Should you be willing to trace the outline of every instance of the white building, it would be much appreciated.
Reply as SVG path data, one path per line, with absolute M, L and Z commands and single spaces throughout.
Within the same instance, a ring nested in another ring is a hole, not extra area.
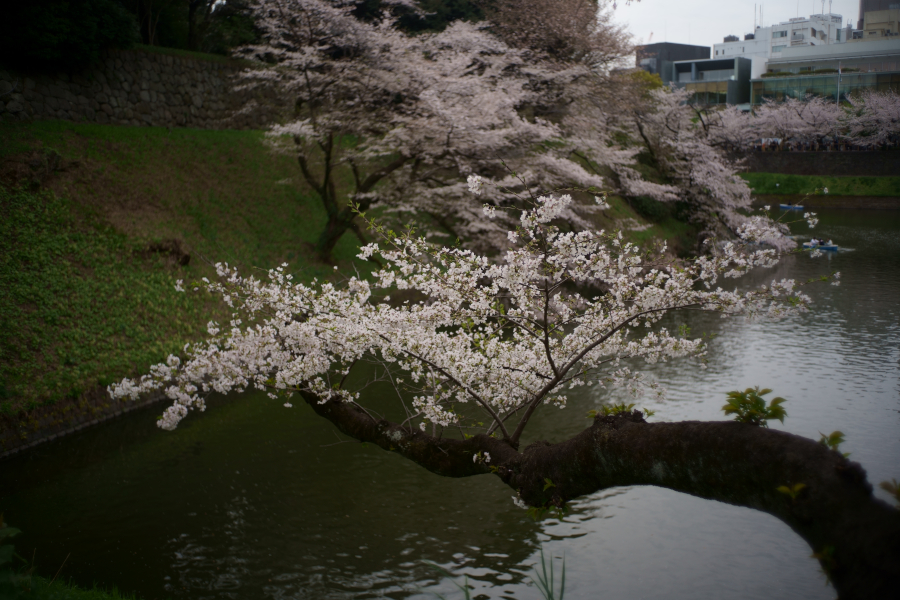
M 723 43 L 715 44 L 713 48 L 713 59 L 745 57 L 752 59 L 751 78 L 757 78 L 767 71 L 767 61 L 771 58 L 779 58 L 784 49 L 801 46 L 814 46 L 844 43 L 847 39 L 850 29 L 842 29 L 843 17 L 837 14 L 816 14 L 802 18 L 795 18 L 767 27 L 757 26 L 754 32 L 746 34 L 742 40 L 736 36 L 727 36 Z

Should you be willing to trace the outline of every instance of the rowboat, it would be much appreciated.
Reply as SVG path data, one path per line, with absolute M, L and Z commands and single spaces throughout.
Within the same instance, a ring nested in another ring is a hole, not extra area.
M 804 206 L 798 205 L 783 204 L 779 204 L 779 208 L 782 210 L 804 210 L 805 208 Z
M 809 249 L 819 250 L 826 251 L 831 251 L 838 252 L 838 245 L 831 243 L 827 243 L 816 241 L 812 241 L 803 243 L 803 247 Z

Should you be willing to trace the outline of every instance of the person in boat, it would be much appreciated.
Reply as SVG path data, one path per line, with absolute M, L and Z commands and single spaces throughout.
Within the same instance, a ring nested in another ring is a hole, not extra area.
M 819 240 L 815 239 L 817 238 L 812 238 L 810 241 L 810 245 L 811 245 L 815 246 L 820 244 Z

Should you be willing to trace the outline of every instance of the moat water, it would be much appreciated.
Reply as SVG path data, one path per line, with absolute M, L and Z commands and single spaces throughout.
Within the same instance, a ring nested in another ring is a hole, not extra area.
M 542 549 L 560 575 L 564 556 L 567 599 L 830 599 L 836 596 L 804 541 L 777 519 L 759 512 L 651 487 L 618 487 L 577 500 L 566 518 L 535 521 L 511 502 L 512 492 L 491 475 L 455 481 L 438 477 L 401 458 L 369 446 L 340 442 L 332 427 L 304 407 L 286 409 L 264 397 L 247 395 L 219 400 L 204 414 L 189 417 L 176 432 L 166 433 L 153 426 L 161 407 L 133 413 L 88 431 L 43 445 L 23 456 L 0 462 L 0 510 L 7 521 L 25 532 L 16 542 L 19 553 L 34 558 L 40 573 L 51 577 L 65 560 L 61 576 L 81 585 L 115 586 L 142 599 L 261 599 L 464 598 L 454 584 L 469 583 L 473 598 L 541 598 L 531 580 Z M 812 438 L 839 429 L 847 435 L 842 449 L 863 465 L 873 483 L 900 476 L 900 212 L 835 210 L 823 212 L 815 236 L 834 239 L 843 250 L 817 259 L 795 255 L 771 271 L 753 275 L 757 283 L 774 276 L 807 279 L 835 270 L 842 272 L 842 286 L 818 285 L 808 288 L 816 303 L 813 312 L 781 322 L 749 322 L 703 314 L 673 315 L 670 321 L 689 325 L 693 333 L 718 334 L 710 343 L 710 362 L 705 372 L 684 361 L 651 366 L 650 374 L 670 390 L 666 403 L 643 403 L 658 411 L 653 420 L 720 420 L 726 391 L 764 385 L 787 399 L 787 420 L 771 426 Z M 587 426 L 586 411 L 619 396 L 583 394 L 562 411 L 551 409 L 530 436 L 559 441 Z

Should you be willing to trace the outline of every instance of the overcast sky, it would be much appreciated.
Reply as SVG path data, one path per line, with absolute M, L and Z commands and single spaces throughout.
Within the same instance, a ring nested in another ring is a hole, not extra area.
M 743 38 L 743 34 L 752 32 L 754 22 L 754 5 L 760 6 L 760 2 L 752 0 L 640 0 L 629 5 L 623 0 L 618 0 L 618 7 L 614 12 L 617 21 L 628 26 L 636 43 L 647 43 L 652 31 L 652 42 L 671 42 L 709 46 L 723 41 L 724 36 L 733 34 Z M 762 3 L 764 25 L 769 25 L 798 16 L 804 17 L 822 12 L 822 0 L 770 0 Z M 859 0 L 832 0 L 831 12 L 842 15 L 844 27 L 850 19 L 855 26 L 858 16 Z M 829 4 L 826 0 L 824 13 L 829 12 Z

